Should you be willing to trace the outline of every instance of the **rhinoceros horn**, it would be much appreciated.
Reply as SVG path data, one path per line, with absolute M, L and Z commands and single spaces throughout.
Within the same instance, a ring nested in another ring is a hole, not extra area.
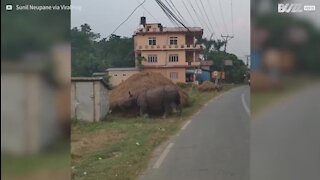
M 133 96 L 130 91 L 128 92 L 130 97 L 134 97 Z

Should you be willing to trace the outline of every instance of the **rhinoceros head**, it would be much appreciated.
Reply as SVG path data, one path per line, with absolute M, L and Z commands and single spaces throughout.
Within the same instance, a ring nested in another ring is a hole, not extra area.
M 136 106 L 137 102 L 136 104 L 136 97 L 129 91 L 128 95 L 129 93 L 129 95 L 125 100 L 120 103 L 120 107 L 123 108 L 131 108 L 135 106 Z

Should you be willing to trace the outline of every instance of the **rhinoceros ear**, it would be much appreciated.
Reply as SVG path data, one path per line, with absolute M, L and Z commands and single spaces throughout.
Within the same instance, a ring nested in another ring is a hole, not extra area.
M 129 96 L 132 97 L 133 97 L 133 96 L 129 90 Z

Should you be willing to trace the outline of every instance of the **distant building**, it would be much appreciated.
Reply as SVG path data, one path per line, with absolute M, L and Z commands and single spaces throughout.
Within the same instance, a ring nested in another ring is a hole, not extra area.
M 188 29 L 180 27 L 172 28 L 174 27 L 164 27 L 159 23 L 146 23 L 146 17 L 141 17 L 140 27 L 135 31 L 134 36 L 135 63 L 138 68 L 141 64 L 143 67 L 143 71 L 149 71 L 158 72 L 174 82 L 195 82 L 195 73 L 186 73 L 190 70 L 200 69 L 200 63 L 201 59 L 200 56 L 203 50 L 201 45 L 197 44 L 196 37 L 201 38 L 204 30 L 199 27 L 188 27 Z M 143 59 L 140 63 L 137 59 Z
M 135 74 L 141 71 L 137 68 L 133 67 L 131 68 L 108 68 L 106 71 L 106 73 L 109 77 L 110 75 L 110 83 L 112 86 L 116 86 L 118 85 L 125 80 L 134 74 Z
M 203 33 L 203 29 L 199 27 L 188 27 L 188 29 L 180 27 L 164 27 L 159 23 L 146 23 L 146 18 L 142 16 L 139 28 L 135 31 L 133 36 L 134 40 L 135 62 L 135 67 L 127 68 L 110 68 L 106 70 L 106 74 L 110 76 L 110 82 L 112 86 L 116 86 L 132 75 L 141 71 L 149 71 L 161 73 L 161 74 L 174 82 L 195 82 L 197 76 L 196 72 L 201 69 L 201 58 L 203 49 L 196 39 L 202 37 Z

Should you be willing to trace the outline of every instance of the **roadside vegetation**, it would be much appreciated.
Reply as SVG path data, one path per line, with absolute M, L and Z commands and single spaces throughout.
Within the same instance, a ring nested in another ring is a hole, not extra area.
M 55 143 L 43 152 L 36 154 L 20 156 L 6 155 L 1 155 L 1 176 L 5 179 L 10 179 L 15 180 L 22 179 L 27 180 L 42 179 L 46 179 L 53 176 L 57 179 L 63 179 L 70 176 L 70 171 L 67 170 L 70 168 L 70 142 L 63 139 L 58 139 Z
M 225 85 L 221 92 L 199 92 L 193 87 L 184 87 L 190 96 L 188 107 L 184 108 L 181 117 L 173 115 L 166 119 L 158 118 L 127 118 L 116 116 L 111 116 L 105 121 L 94 123 L 88 123 L 80 121 L 72 121 L 72 128 L 71 142 L 72 150 L 72 179 L 107 179 L 109 180 L 116 179 L 122 180 L 127 179 L 136 179 L 143 171 L 147 167 L 149 159 L 152 157 L 152 153 L 155 148 L 177 132 L 186 120 L 191 118 L 201 107 L 213 98 L 220 94 L 229 90 L 236 85 Z

